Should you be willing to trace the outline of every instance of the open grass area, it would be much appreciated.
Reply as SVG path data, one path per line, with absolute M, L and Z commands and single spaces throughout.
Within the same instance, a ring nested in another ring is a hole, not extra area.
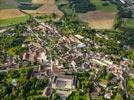
M 16 0 L 0 0 L 0 10 L 3 9 L 13 8 L 17 8 L 17 4 Z
M 116 5 L 114 5 L 110 3 L 109 2 L 107 6 L 103 6 L 103 4 L 104 2 L 100 0 L 91 0 L 91 4 L 92 3 L 96 6 L 96 10 L 104 11 L 109 12 L 117 12 L 117 8 Z
M 126 19 L 125 20 L 125 25 L 126 31 L 127 33 L 131 33 L 132 34 L 131 38 L 133 39 L 134 37 L 133 32 L 134 34 L 134 19 L 130 18 Z
M 68 0 L 57 0 L 56 3 L 59 9 L 66 15 L 72 15 L 73 13 L 73 11 L 69 5 L 69 4 Z
M 8 26 L 17 24 L 25 22 L 29 19 L 29 16 L 27 15 L 23 16 L 14 18 L 6 19 L 1 19 L 0 22 L 0 27 Z
M 64 5 L 59 6 L 59 9 L 66 15 L 72 15 L 73 14 L 73 10 L 69 7 L 70 6 L 66 4 Z
M 126 28 L 129 28 L 134 30 L 134 19 L 126 19 Z
M 0 9 L 10 9 L 17 8 L 17 3 L 24 2 L 32 2 L 32 0 L 0 0 Z

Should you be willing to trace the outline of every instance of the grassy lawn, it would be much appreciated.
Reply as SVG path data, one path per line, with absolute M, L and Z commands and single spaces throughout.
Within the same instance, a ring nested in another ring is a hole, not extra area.
M 117 10 L 116 6 L 110 3 L 109 4 L 108 6 L 103 6 L 102 3 L 103 5 L 103 1 L 99 0 L 91 0 L 92 3 L 96 6 L 96 10 L 104 11 L 109 12 L 117 12 Z
M 4 19 L 0 20 L 0 27 L 2 27 L 12 25 L 18 24 L 24 22 L 26 22 L 29 18 L 30 17 L 26 15 L 26 16 L 19 17 L 8 19 Z

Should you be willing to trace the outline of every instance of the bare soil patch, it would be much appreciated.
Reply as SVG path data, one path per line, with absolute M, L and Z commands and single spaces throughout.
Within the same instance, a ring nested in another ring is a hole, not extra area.
M 85 14 L 80 14 L 79 17 L 82 21 L 87 22 L 91 28 L 98 29 L 112 29 L 114 24 L 114 20 L 116 15 L 115 13 L 111 13 L 99 11 L 93 11 L 89 12 Z

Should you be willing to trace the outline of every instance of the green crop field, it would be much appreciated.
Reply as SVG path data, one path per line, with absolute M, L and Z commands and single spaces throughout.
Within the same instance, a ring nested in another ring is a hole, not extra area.
M 91 4 L 92 3 L 96 6 L 96 10 L 104 11 L 109 12 L 117 12 L 117 7 L 114 5 L 110 3 L 107 3 L 110 5 L 104 6 L 103 5 L 104 2 L 100 0 L 91 0 Z
M 0 27 L 8 26 L 17 24 L 25 22 L 30 18 L 28 17 L 30 16 L 26 15 L 25 16 L 13 18 L 7 19 L 1 19 L 0 22 Z

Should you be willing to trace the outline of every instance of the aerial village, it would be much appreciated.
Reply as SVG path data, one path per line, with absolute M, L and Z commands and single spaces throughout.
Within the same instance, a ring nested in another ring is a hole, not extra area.
M 0 100 L 134 100 L 134 27 L 134 0 L 0 0 Z
M 98 98 L 99 96 L 103 96 L 103 98 L 107 99 L 111 99 L 120 88 L 122 90 L 121 91 L 127 99 L 128 95 L 126 85 L 126 77 L 125 75 L 126 73 L 131 76 L 134 77 L 134 70 L 133 68 L 129 69 L 129 66 L 133 64 L 134 62 L 128 58 L 124 57 L 121 59 L 119 59 L 119 63 L 115 63 L 115 59 L 116 59 L 120 58 L 116 55 L 109 55 L 102 52 L 91 51 L 93 50 L 90 49 L 94 48 L 98 49 L 99 48 L 105 48 L 105 46 L 100 43 L 96 43 L 96 41 L 78 34 L 66 36 L 59 32 L 55 26 L 51 24 L 42 22 L 43 23 L 39 23 L 35 18 L 38 24 L 36 25 L 28 25 L 21 34 L 21 35 L 25 37 L 31 36 L 32 37 L 27 40 L 23 41 L 22 45 L 21 43 L 21 48 L 27 48 L 24 52 L 19 55 L 13 55 L 13 57 L 6 55 L 5 63 L 0 67 L 0 72 L 7 72 L 12 69 L 16 69 L 16 70 L 22 67 L 23 66 L 28 66 L 30 65 L 33 70 L 32 75 L 38 79 L 42 79 L 47 78 L 49 82 L 42 92 L 42 96 L 46 97 L 50 97 L 52 95 L 52 91 L 55 90 L 58 95 L 64 100 L 73 92 L 78 90 L 79 88 L 81 92 L 82 91 L 86 90 L 88 94 L 93 100 Z M 83 84 L 87 84 L 85 88 L 78 76 L 75 75 L 75 73 L 88 73 L 86 78 L 86 76 L 84 76 L 86 82 Z M 102 38 L 106 41 L 110 39 L 108 36 L 99 32 L 96 32 L 95 36 L 98 38 Z M 7 32 L 7 30 L 5 31 L 6 35 L 11 35 L 13 36 L 17 33 L 14 33 L 14 29 L 11 28 L 11 32 Z M 13 79 L 12 82 L 13 86 L 17 86 L 17 79 Z M 126 50 L 130 47 L 123 45 Z M 117 41 L 117 45 L 121 42 Z M 81 85 L 82 87 L 79 86 Z

